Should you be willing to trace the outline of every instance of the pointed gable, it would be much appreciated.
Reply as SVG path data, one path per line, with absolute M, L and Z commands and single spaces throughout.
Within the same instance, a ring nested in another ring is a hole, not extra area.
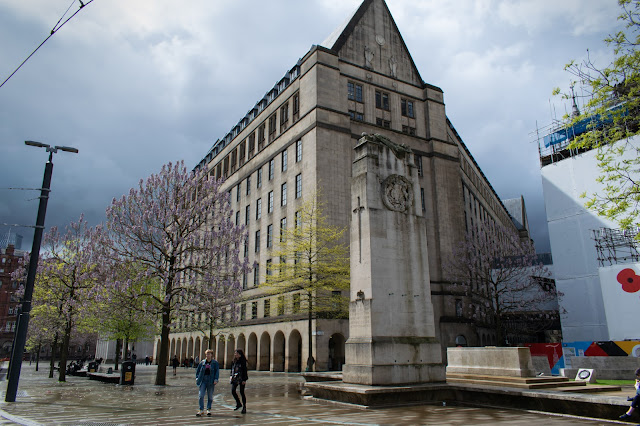
M 340 59 L 371 70 L 406 82 L 420 87 L 424 84 L 392 16 L 384 0 L 364 0 L 346 25 L 342 26 L 325 41 L 324 46 L 338 53 Z

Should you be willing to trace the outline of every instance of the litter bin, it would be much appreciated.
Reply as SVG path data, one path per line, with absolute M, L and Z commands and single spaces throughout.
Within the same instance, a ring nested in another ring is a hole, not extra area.
M 123 361 L 121 367 L 120 385 L 134 385 L 135 373 L 135 362 L 129 361 Z
M 93 373 L 97 372 L 98 364 L 97 362 L 93 361 L 88 363 L 88 371 L 89 373 Z

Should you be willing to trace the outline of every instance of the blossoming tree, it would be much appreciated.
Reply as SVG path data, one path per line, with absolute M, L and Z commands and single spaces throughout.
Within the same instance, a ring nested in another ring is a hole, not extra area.
M 239 257 L 240 247 L 246 238 L 244 226 L 234 225 L 228 193 L 221 190 L 222 181 L 215 179 L 202 170 L 188 171 L 182 162 L 164 165 L 158 174 L 153 174 L 120 199 L 114 199 L 106 212 L 108 237 L 103 244 L 105 257 L 113 265 L 111 279 L 107 280 L 108 285 L 131 288 L 133 297 L 145 299 L 144 309 L 158 314 L 161 318 L 160 347 L 155 385 L 166 385 L 166 368 L 169 357 L 169 333 L 175 321 L 197 321 L 211 301 L 219 297 L 222 290 L 239 295 L 241 291 L 239 279 L 248 269 L 247 261 Z M 137 273 L 125 279 L 114 271 L 120 262 L 131 262 L 137 264 Z

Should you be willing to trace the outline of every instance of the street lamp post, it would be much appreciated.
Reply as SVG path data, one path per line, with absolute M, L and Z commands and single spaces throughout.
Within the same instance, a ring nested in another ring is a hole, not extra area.
M 51 179 L 53 167 L 52 158 L 53 153 L 57 153 L 58 150 L 75 153 L 79 153 L 76 148 L 61 146 L 52 146 L 43 143 L 32 141 L 25 141 L 26 145 L 45 148 L 49 154 L 49 159 L 45 166 L 44 175 L 39 204 L 33 241 L 23 299 L 20 313 L 18 317 L 9 367 L 7 388 L 5 402 L 15 402 L 26 340 L 34 285 L 36 274 L 40 248 L 43 234 L 45 217 L 50 188 Z

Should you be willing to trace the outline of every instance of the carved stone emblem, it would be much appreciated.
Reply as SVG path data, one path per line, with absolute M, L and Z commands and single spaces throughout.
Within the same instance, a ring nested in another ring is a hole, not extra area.
M 386 207 L 393 211 L 406 212 L 413 204 L 413 184 L 406 178 L 399 175 L 390 175 L 382 184 L 383 195 L 382 199 Z

